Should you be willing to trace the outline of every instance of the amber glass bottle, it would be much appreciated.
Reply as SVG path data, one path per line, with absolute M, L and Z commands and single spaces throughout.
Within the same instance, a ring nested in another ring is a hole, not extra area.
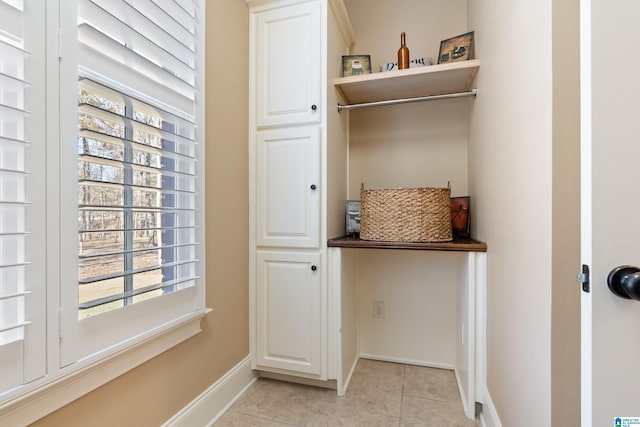
M 398 69 L 402 70 L 403 69 L 407 69 L 410 67 L 410 63 L 409 50 L 406 45 L 406 39 L 405 32 L 401 32 L 401 46 L 398 52 Z

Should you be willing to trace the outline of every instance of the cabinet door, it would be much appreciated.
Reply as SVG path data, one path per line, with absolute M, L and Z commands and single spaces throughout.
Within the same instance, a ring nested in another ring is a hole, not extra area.
M 322 324 L 321 308 L 322 304 L 322 295 L 320 275 L 320 254 L 269 252 L 258 251 L 257 258 L 257 368 L 274 368 L 319 376 L 321 372 Z
M 319 182 L 320 176 L 320 162 L 319 129 L 317 126 L 290 128 L 259 132 L 257 138 L 256 191 L 257 197 L 257 246 L 319 248 L 320 225 L 319 220 L 320 194 Z
M 321 50 L 320 3 L 316 1 L 309 2 L 259 13 L 257 17 L 256 63 L 257 97 L 257 127 L 310 123 L 318 123 L 320 119 L 321 69 Z

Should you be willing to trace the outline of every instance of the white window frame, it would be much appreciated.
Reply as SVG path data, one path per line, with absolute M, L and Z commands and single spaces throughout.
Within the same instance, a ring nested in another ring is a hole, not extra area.
M 73 0 L 46 0 L 46 64 L 47 79 L 46 102 L 47 125 L 46 214 L 46 273 L 47 281 L 46 310 L 46 336 L 40 338 L 46 342 L 47 353 L 46 372 L 44 376 L 0 396 L 0 425 L 27 425 L 39 419 L 175 346 L 201 331 L 200 321 L 210 310 L 205 307 L 205 271 L 203 261 L 198 266 L 198 278 L 194 288 L 153 299 L 147 304 L 135 304 L 139 310 L 117 310 L 107 314 L 113 330 L 113 322 L 127 321 L 127 317 L 172 305 L 175 299 L 183 299 L 192 292 L 191 309 L 188 313 L 177 314 L 159 324 L 152 323 L 131 337 L 112 336 L 111 342 L 105 346 L 104 342 L 86 341 L 84 333 L 95 333 L 93 329 L 100 321 L 81 323 L 68 321 L 73 317 L 61 312 L 60 301 L 73 309 L 69 301 L 77 301 L 77 270 L 67 261 L 77 258 L 77 245 L 74 239 L 63 239 L 64 232 L 77 236 L 77 216 L 73 213 L 78 200 L 69 200 L 62 187 L 68 182 L 77 183 L 77 163 L 74 144 L 70 143 L 72 155 L 65 154 L 62 141 L 76 141 L 77 129 L 64 124 L 76 121 L 77 101 L 76 92 L 67 86 L 75 84 L 77 73 L 77 62 L 75 58 L 75 35 L 77 2 Z M 205 0 L 200 0 L 199 9 L 198 32 L 202 35 L 198 51 L 198 85 L 197 136 L 198 174 L 196 192 L 204 195 L 204 94 L 204 54 Z M 205 222 L 204 197 L 197 197 L 196 208 L 198 235 L 197 259 L 205 260 Z M 64 98 L 59 95 L 66 93 L 74 94 Z M 41 33 L 42 27 L 31 29 Z

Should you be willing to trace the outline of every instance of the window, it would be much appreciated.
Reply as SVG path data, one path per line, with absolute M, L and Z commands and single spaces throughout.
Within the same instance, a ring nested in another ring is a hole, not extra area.
M 134 2 L 106 0 L 79 0 L 78 38 L 81 48 L 79 53 L 78 112 L 79 295 L 80 319 L 195 285 L 195 158 L 195 129 L 196 5 L 192 0 L 156 2 Z
M 192 0 L 78 0 L 74 45 L 61 47 L 74 59 L 64 62 L 70 72 L 62 71 L 61 84 L 65 93 L 75 93 L 76 97 L 61 98 L 61 123 L 66 125 L 61 131 L 61 163 L 62 199 L 77 203 L 61 207 L 61 230 L 76 230 L 61 236 L 63 251 L 74 250 L 77 254 L 77 266 L 65 265 L 62 272 L 63 332 L 61 365 L 66 365 L 145 333 L 159 325 L 168 324 L 202 306 L 201 292 L 197 287 L 197 172 L 199 149 L 196 132 L 198 83 L 198 4 Z M 113 328 L 114 323 L 122 322 L 122 328 Z
M 79 80 L 78 188 L 79 264 L 79 316 L 83 318 L 177 290 L 195 284 L 195 151 L 193 118 L 186 120 L 84 77 Z
M 199 243 L 204 215 L 201 197 L 203 170 L 203 49 L 204 5 L 195 0 L 78 0 L 73 2 L 36 0 L 0 0 L 0 424 L 10 423 L 11 402 L 55 382 L 58 389 L 78 375 L 92 375 L 88 368 L 116 356 L 122 360 L 135 346 L 146 345 L 145 360 L 197 332 L 199 319 L 206 313 L 201 265 L 204 249 Z M 93 388 L 122 373 L 95 369 Z M 131 357 L 136 365 L 145 361 Z

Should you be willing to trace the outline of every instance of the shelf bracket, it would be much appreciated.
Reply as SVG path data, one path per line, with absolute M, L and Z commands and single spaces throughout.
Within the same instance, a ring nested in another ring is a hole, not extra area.
M 439 95 L 434 95 L 421 97 L 400 99 L 388 100 L 356 104 L 349 104 L 345 105 L 339 104 L 337 106 L 338 112 L 345 110 L 378 106 L 382 106 L 399 104 L 437 100 L 467 97 L 475 97 L 477 94 L 477 88 L 475 88 L 470 91 L 466 92 L 455 93 Z

